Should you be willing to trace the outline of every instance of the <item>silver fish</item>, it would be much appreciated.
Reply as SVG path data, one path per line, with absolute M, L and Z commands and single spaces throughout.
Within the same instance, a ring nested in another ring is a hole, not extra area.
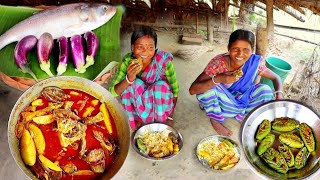
M 101 26 L 107 22 L 113 17 L 116 12 L 116 7 L 100 3 L 75 3 L 73 4 L 64 5 L 53 9 L 44 10 L 40 12 L 35 14 L 28 18 L 20 22 L 12 27 L 0 36 L 0 50 L 7 45 L 13 42 L 19 41 L 24 37 L 28 35 L 33 35 L 39 38 L 44 32 L 48 32 L 56 39 L 62 36 L 70 37 L 76 34 L 82 34 L 88 31 L 93 30 Z

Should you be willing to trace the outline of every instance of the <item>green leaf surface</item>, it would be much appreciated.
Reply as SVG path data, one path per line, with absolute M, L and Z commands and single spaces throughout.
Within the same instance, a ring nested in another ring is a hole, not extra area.
M 106 67 L 110 68 L 109 63 L 114 61 L 119 62 L 121 61 L 120 42 L 120 27 L 122 15 L 124 10 L 122 6 L 117 6 L 117 12 L 107 23 L 97 29 L 93 30 L 99 38 L 99 48 L 95 58 L 95 64 L 87 68 L 85 73 L 79 73 L 75 72 L 75 67 L 72 60 L 72 56 L 70 53 L 66 72 L 62 75 L 67 76 L 78 76 L 92 80 L 96 78 Z M 19 22 L 31 16 L 40 10 L 39 9 L 24 7 L 0 6 L 0 34 L 2 34 Z M 32 78 L 29 74 L 21 72 L 14 61 L 14 49 L 17 43 L 17 41 L 6 46 L 0 50 L 0 72 L 12 77 L 17 77 Z M 28 59 L 30 63 L 30 69 L 34 72 L 38 79 L 44 79 L 50 77 L 45 72 L 41 70 L 39 64 L 36 52 L 36 48 L 28 53 Z M 59 47 L 57 41 L 55 41 L 54 47 L 50 57 L 51 72 L 56 75 L 56 69 L 58 65 L 59 53 Z M 115 64 L 117 63 L 110 63 Z

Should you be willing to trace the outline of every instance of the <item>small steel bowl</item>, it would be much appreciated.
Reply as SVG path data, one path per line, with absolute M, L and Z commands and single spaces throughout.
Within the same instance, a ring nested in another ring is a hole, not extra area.
M 227 171 L 234 168 L 239 163 L 241 156 L 240 149 L 237 143 L 231 139 L 228 138 L 228 137 L 220 135 L 211 135 L 201 140 L 198 144 L 196 148 L 196 155 L 201 164 L 205 167 L 211 170 L 222 171 Z M 238 157 L 239 157 L 239 161 L 231 168 L 227 170 L 217 170 L 210 166 L 209 162 L 208 162 L 199 155 L 200 147 L 202 144 L 208 141 L 211 141 L 217 144 L 224 140 L 227 140 L 233 144 L 235 153 L 236 153 L 235 156 Z
M 175 156 L 182 150 L 183 144 L 183 139 L 181 134 L 175 129 L 165 124 L 159 123 L 151 123 L 153 124 L 148 124 L 141 127 L 131 134 L 131 143 L 134 150 L 140 155 L 145 158 L 149 160 L 162 160 L 169 159 Z M 179 152 L 166 157 L 158 158 L 151 157 L 146 154 L 145 154 L 139 150 L 139 149 L 137 146 L 136 140 L 138 137 L 146 132 L 161 132 L 166 130 L 172 132 L 174 136 L 178 138 Z
M 302 179 L 315 177 L 320 171 L 320 161 L 319 163 L 320 155 L 319 143 L 320 141 L 320 119 L 318 114 L 311 108 L 299 102 L 291 100 L 277 100 L 275 101 L 271 101 L 261 105 L 252 110 L 246 117 L 243 122 L 240 131 L 241 144 L 244 152 L 246 161 L 250 168 L 258 175 L 265 178 L 280 179 Z M 256 152 L 257 148 L 257 144 L 255 138 L 255 134 L 257 130 L 259 125 L 264 119 L 273 120 L 282 117 L 287 117 L 292 118 L 300 122 L 300 123 L 304 122 L 308 124 L 313 130 L 314 135 L 316 143 L 316 148 L 311 157 L 309 157 L 307 161 L 306 166 L 299 170 L 289 170 L 286 174 L 282 174 L 277 172 L 271 168 L 260 158 Z

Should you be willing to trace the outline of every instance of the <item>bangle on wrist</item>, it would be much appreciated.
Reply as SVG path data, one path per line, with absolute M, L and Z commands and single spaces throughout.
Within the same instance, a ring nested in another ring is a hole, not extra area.
M 130 84 L 133 84 L 134 82 L 135 81 L 131 81 L 129 80 L 127 74 L 126 77 L 125 77 L 127 82 Z
M 216 83 L 214 80 L 214 78 L 217 76 L 215 75 L 212 76 L 212 81 L 214 85 L 217 85 L 221 83 Z
M 275 91 L 274 93 L 275 95 L 280 93 L 283 94 L 283 91 L 279 90 L 280 91 Z
M 168 116 L 167 120 L 168 119 L 173 121 L 173 118 L 169 116 Z

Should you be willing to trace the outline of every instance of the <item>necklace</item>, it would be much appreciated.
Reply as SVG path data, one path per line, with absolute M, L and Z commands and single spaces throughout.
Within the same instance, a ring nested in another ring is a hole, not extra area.
M 244 66 L 244 64 L 242 65 L 238 68 L 234 70 L 233 69 L 231 65 L 231 60 L 229 56 L 228 59 L 228 65 L 230 70 L 228 71 L 232 73 L 239 71 L 241 71 L 243 66 Z

